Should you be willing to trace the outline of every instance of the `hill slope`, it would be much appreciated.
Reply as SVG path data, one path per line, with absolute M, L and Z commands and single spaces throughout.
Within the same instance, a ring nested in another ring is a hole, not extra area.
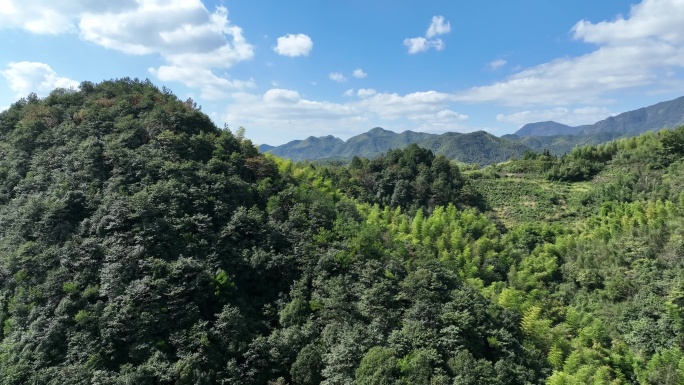
M 580 135 L 565 135 L 543 136 L 535 136 L 519 137 L 515 135 L 505 135 L 501 137 L 522 144 L 537 152 L 541 152 L 546 150 L 555 155 L 563 155 L 575 148 L 587 145 L 598 145 L 625 136 L 616 132 L 605 132 L 601 133 Z
M 415 255 L 433 258 L 455 268 L 466 281 L 506 309 L 516 309 L 522 316 L 520 323 L 526 347 L 552 368 L 543 384 L 654 384 L 677 383 L 684 380 L 684 329 L 681 284 L 684 274 L 684 127 L 576 149 L 563 156 L 527 153 L 523 159 L 463 172 L 445 166 L 444 159 L 432 158 L 415 148 L 396 150 L 373 160 L 355 160 L 350 166 L 310 166 L 311 180 L 320 180 L 368 203 L 368 222 L 388 228 L 399 239 L 415 248 Z M 477 229 L 479 239 L 472 246 L 464 246 L 464 228 Z M 467 204 L 476 201 L 491 222 L 472 214 Z M 454 200 L 457 206 L 432 207 L 430 198 Z M 492 379 L 470 378 L 453 383 L 502 383 Z M 450 196 L 438 192 L 450 180 Z
M 530 149 L 528 146 L 495 136 L 483 131 L 479 131 L 467 134 L 447 133 L 430 137 L 418 143 L 420 146 L 431 149 L 436 154 L 443 155 L 450 159 L 466 163 L 477 164 L 486 164 L 502 162 L 514 158 L 518 158 L 526 151 Z
M 684 124 L 684 96 L 670 101 L 663 102 L 650 106 L 627 112 L 605 119 L 594 124 L 582 127 L 581 134 L 591 134 L 611 132 L 615 132 L 625 135 L 634 136 L 649 131 L 655 131 L 665 128 L 674 128 Z
M 579 133 L 581 129 L 576 127 L 573 127 L 552 121 L 547 121 L 543 122 L 531 123 L 525 125 L 513 134 L 521 137 L 536 136 L 546 136 L 569 135 L 574 135 Z
M 572 150 L 564 156 L 526 152 L 521 159 L 481 168 L 463 167 L 414 143 L 370 159 L 356 157 L 348 164 L 298 164 L 259 153 L 249 140 L 217 127 L 189 101 L 183 102 L 149 83 L 125 79 L 98 84 L 82 83 L 79 91 L 56 90 L 43 100 L 33 96 L 13 104 L 0 118 L 0 385 L 39 384 L 325 384 L 612 384 L 668 384 L 684 382 L 684 155 L 684 127 Z M 476 133 L 451 137 L 489 142 L 489 134 Z M 376 128 L 377 147 L 395 137 Z
M 184 103 L 148 83 L 126 79 L 98 84 L 82 83 L 79 91 L 56 90 L 43 100 L 32 97 L 17 102 L 0 115 L 0 384 L 263 384 L 378 383 L 378 377 L 417 383 L 452 383 L 470 367 L 483 368 L 465 379 L 485 376 L 487 382 L 506 377 L 504 384 L 539 382 L 544 371 L 524 346 L 517 316 L 495 305 L 461 280 L 457 272 L 432 258 L 415 257 L 415 251 L 388 231 L 370 222 L 363 206 L 353 199 L 296 177 L 316 169 L 295 170 L 285 162 L 264 157 L 249 141 L 218 128 L 189 101 Z M 417 147 L 406 157 L 396 156 L 419 178 L 426 167 L 431 170 L 429 191 L 446 200 L 457 196 L 448 178 L 457 177 L 458 167 Z M 463 227 L 466 246 L 473 248 L 481 227 Z
M 665 128 L 673 128 L 684 124 L 684 96 L 673 100 L 662 102 L 654 105 L 623 113 L 605 119 L 593 124 L 573 127 L 551 121 L 526 124 L 513 134 L 520 137 L 541 136 L 582 135 L 592 135 L 610 133 L 614 133 L 618 136 L 632 136 L 651 131 L 655 131 Z
M 279 157 L 284 151 L 293 159 L 299 160 L 308 159 L 318 159 L 329 158 L 330 154 L 334 154 L 340 151 L 340 147 L 345 143 L 340 139 L 332 136 L 318 137 L 311 136 L 304 140 L 298 140 L 292 141 L 282 146 L 270 146 L 266 144 L 260 145 L 259 149 L 263 152 L 270 152 Z

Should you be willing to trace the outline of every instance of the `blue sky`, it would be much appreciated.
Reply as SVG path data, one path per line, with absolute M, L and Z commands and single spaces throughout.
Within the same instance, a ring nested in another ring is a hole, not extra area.
M 247 136 L 256 143 L 281 144 L 291 140 L 331 134 L 345 139 L 378 126 L 398 132 L 406 130 L 434 132 L 486 130 L 496 135 L 511 133 L 526 123 L 551 120 L 572 125 L 592 123 L 608 116 L 684 95 L 684 0 L 605 1 L 585 0 L 490 0 L 472 1 L 356 0 L 334 1 L 306 0 L 275 1 L 255 0 L 121 0 L 114 2 L 79 0 L 0 0 L 0 110 L 32 91 L 43 97 L 56 87 L 76 87 L 83 80 L 97 82 L 118 77 L 147 78 L 174 91 L 182 100 L 192 97 L 219 126 L 246 127 Z

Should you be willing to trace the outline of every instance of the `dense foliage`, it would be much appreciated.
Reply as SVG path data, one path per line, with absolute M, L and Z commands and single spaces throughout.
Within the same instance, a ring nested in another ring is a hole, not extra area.
M 684 128 L 578 149 L 564 156 L 526 153 L 520 160 L 482 168 L 460 166 L 415 144 L 370 160 L 356 157 L 347 165 L 299 164 L 260 154 L 243 133 L 218 128 L 189 100 L 184 102 L 147 82 L 125 79 L 98 84 L 82 83 L 79 90 L 57 90 L 43 100 L 29 95 L 0 115 L 0 384 L 528 384 L 681 384 L 684 377 Z
M 437 206 L 460 202 L 470 202 L 475 199 L 464 188 L 464 180 L 458 167 L 442 155 L 436 156 L 430 151 L 413 144 L 401 150 L 391 150 L 384 154 L 371 160 L 354 157 L 348 168 L 331 165 L 310 165 L 315 177 L 328 182 L 346 196 L 362 202 L 395 208 L 400 207 L 413 213 L 420 208 L 426 208 L 430 211 Z

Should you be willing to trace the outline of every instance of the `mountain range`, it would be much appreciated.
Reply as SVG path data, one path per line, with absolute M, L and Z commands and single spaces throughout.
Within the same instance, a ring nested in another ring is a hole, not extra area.
M 304 140 L 295 140 L 280 146 L 261 145 L 259 150 L 296 161 L 307 160 L 348 160 L 355 156 L 373 158 L 391 149 L 402 148 L 414 143 L 431 150 L 436 154 L 442 154 L 451 159 L 467 163 L 485 164 L 496 163 L 520 156 L 526 151 L 537 151 L 548 150 L 552 153 L 558 155 L 569 152 L 573 147 L 600 144 L 617 138 L 633 136 L 649 131 L 655 131 L 665 128 L 673 128 L 684 124 L 684 96 L 676 99 L 616 115 L 600 121 L 592 125 L 570 126 L 551 121 L 526 124 L 513 134 L 497 137 L 483 131 L 479 131 L 465 134 L 452 132 L 437 134 L 409 131 L 397 133 L 378 127 L 344 141 L 333 136 L 316 137 L 312 136 Z
M 332 136 L 316 137 L 312 136 L 304 140 L 295 140 L 281 146 L 276 147 L 265 145 L 259 147 L 262 152 L 270 152 L 277 156 L 297 161 L 306 160 L 348 160 L 356 156 L 368 158 L 373 158 L 391 149 L 402 148 L 414 143 L 431 150 L 436 154 L 442 154 L 451 159 L 467 163 L 487 164 L 499 162 L 522 155 L 526 150 L 530 150 L 529 146 L 515 141 L 497 137 L 483 131 L 479 131 L 465 134 L 452 132 L 445 133 L 441 135 L 409 131 L 398 133 L 376 127 L 369 131 L 353 137 L 345 141 Z
M 609 117 L 594 124 L 574 127 L 551 121 L 526 124 L 513 134 L 520 137 L 539 136 L 578 135 L 593 135 L 601 133 L 616 133 L 629 136 L 640 134 L 647 131 L 656 130 L 668 127 L 672 128 L 684 124 L 684 97 L 672 100 Z

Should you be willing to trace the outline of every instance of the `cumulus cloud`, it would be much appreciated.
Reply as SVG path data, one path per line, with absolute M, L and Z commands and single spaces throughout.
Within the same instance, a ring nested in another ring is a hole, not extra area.
M 444 42 L 438 38 L 434 38 L 435 36 L 447 33 L 451 31 L 451 27 L 449 22 L 445 20 L 443 16 L 433 16 L 432 21 L 424 37 L 406 38 L 403 43 L 408 49 L 408 54 L 414 54 L 427 51 L 432 48 L 438 51 L 444 50 L 445 46 Z
M 353 88 L 351 89 L 346 90 L 343 94 L 344 97 L 350 97 L 354 95 L 354 91 L 355 91 Z
M 297 91 L 290 90 L 286 89 L 271 89 L 264 93 L 262 98 L 264 102 L 283 103 L 294 103 L 300 100 L 302 98 Z
M 192 88 L 200 89 L 202 98 L 209 100 L 216 100 L 224 98 L 230 95 L 230 92 L 236 89 L 250 88 L 255 87 L 254 81 L 231 80 L 217 76 L 209 69 L 169 66 L 162 66 L 157 69 L 150 67 L 148 71 L 162 81 L 172 81 L 182 83 Z
M 439 111 L 435 113 L 413 115 L 409 116 L 409 119 L 414 120 L 428 120 L 434 122 L 441 121 L 439 122 L 451 121 L 462 122 L 468 120 L 469 118 L 467 115 L 461 114 L 451 110 L 445 109 Z
M 338 72 L 334 72 L 329 74 L 329 78 L 334 81 L 339 83 L 346 82 L 347 80 L 347 78 L 345 76 Z
M 453 131 L 462 128 L 462 123 L 466 122 L 469 118 L 468 116 L 448 109 L 444 109 L 434 113 L 420 114 L 409 116 L 409 119 L 418 123 L 419 123 L 418 130 L 430 132 L 436 131 L 437 132 L 443 132 L 448 130 Z
M 228 19 L 228 10 L 220 5 L 212 14 L 207 10 L 199 0 L 173 0 L 162 2 L 154 0 L 139 0 L 138 6 L 134 9 L 116 13 L 86 13 L 80 17 L 79 26 L 81 38 L 107 48 L 134 55 L 159 54 L 171 64 L 178 67 L 227 68 L 241 61 L 250 59 L 254 56 L 253 46 L 245 41 L 241 28 L 230 23 Z
M 404 95 L 400 95 L 395 93 L 378 93 L 362 99 L 358 102 L 358 106 L 363 109 L 373 113 L 384 119 L 398 119 L 419 113 L 424 113 L 437 112 L 447 107 L 448 102 L 452 100 L 451 94 L 434 91 L 427 91 L 425 92 L 416 92 Z
M 275 143 L 273 138 L 290 138 L 294 135 L 308 135 L 312 132 L 322 135 L 333 134 L 343 136 L 366 131 L 373 125 L 380 125 L 397 130 L 455 130 L 463 128 L 460 124 L 467 120 L 467 116 L 451 110 L 449 104 L 452 99 L 450 94 L 435 91 L 419 92 L 402 95 L 391 93 L 380 93 L 371 89 L 362 89 L 357 92 L 357 98 L 341 103 L 312 100 L 301 95 L 297 91 L 282 89 L 271 89 L 262 94 L 251 94 L 240 92 L 233 95 L 234 102 L 223 117 L 230 126 L 242 126 L 258 130 L 268 130 L 269 135 L 259 138 L 258 133 L 252 138 L 257 142 Z M 353 96 L 354 89 L 349 89 L 344 95 Z
M 33 92 L 40 96 L 44 96 L 56 88 L 75 88 L 79 86 L 79 82 L 65 77 L 59 77 L 50 66 L 44 63 L 23 61 L 25 62 L 11 62 L 5 70 L 0 71 L 0 73 L 8 82 L 10 87 L 18 98 L 26 96 L 30 93 Z
M 149 72 L 163 76 L 160 80 L 180 82 L 189 87 L 199 87 L 204 94 L 210 95 L 215 94 L 202 79 L 212 78 L 218 84 L 240 84 L 214 74 L 215 69 L 229 68 L 239 62 L 251 59 L 254 55 L 253 46 L 247 42 L 240 27 L 233 24 L 228 20 L 228 10 L 220 5 L 212 12 L 206 9 L 201 0 L 131 0 L 109 1 L 73 0 L 38 0 L 32 1 L 2 0 L 0 8 L 0 28 L 18 28 L 41 34 L 78 33 L 81 39 L 106 48 L 133 55 L 159 55 L 167 64 Z M 194 70 L 201 76 L 199 80 L 185 74 Z M 250 81 L 244 81 L 242 85 L 249 85 Z
M 377 94 L 377 91 L 373 89 L 359 89 L 356 95 L 362 98 L 368 97 Z
M 304 56 L 308 56 L 313 48 L 313 42 L 311 38 L 304 34 L 289 34 L 277 38 L 277 45 L 273 48 L 275 52 L 281 55 L 291 57 Z
M 439 51 L 443 50 L 446 47 L 441 39 L 435 39 L 429 40 L 423 37 L 417 37 L 415 38 L 408 38 L 404 40 L 404 44 L 408 49 L 408 54 L 414 54 L 427 51 L 431 48 L 434 48 Z
M 511 114 L 498 114 L 495 119 L 500 122 L 506 122 L 515 123 L 519 126 L 529 123 L 544 121 L 554 121 L 572 126 L 587 124 L 592 124 L 615 114 L 604 107 L 588 106 L 583 107 L 573 108 L 558 107 L 550 109 L 532 110 L 519 111 Z
M 682 24 L 684 17 L 684 3 L 680 0 L 645 0 L 638 4 L 632 6 L 629 19 L 625 19 L 620 16 L 614 21 L 605 21 L 594 24 L 585 20 L 579 21 L 572 29 L 575 38 L 597 44 L 625 44 L 630 45 L 632 41 L 640 39 L 652 39 L 677 44 L 684 42 L 684 28 Z
M 342 104 L 323 101 L 317 101 L 304 98 L 295 90 L 279 89 L 271 89 L 262 94 L 251 94 L 240 92 L 233 95 L 234 102 L 223 116 L 224 121 L 231 126 L 245 126 L 248 130 L 255 129 L 249 137 L 259 143 L 274 143 L 275 138 L 281 139 L 295 136 L 309 135 L 313 131 L 322 135 L 330 133 L 331 128 L 345 126 L 362 119 L 354 108 L 348 104 Z M 258 130 L 268 133 L 259 136 Z
M 355 78 L 360 79 L 366 78 L 368 74 L 364 72 L 361 68 L 357 68 L 359 69 L 354 70 L 353 75 Z
M 652 88 L 667 87 L 679 70 L 684 69 L 684 2 L 680 0 L 645 0 L 632 7 L 628 17 L 595 23 L 584 20 L 577 23 L 571 30 L 574 39 L 597 45 L 595 50 L 582 56 L 561 58 L 523 70 L 502 81 L 489 85 L 476 87 L 458 94 L 458 100 L 476 102 L 499 102 L 510 105 L 531 104 L 554 104 L 558 105 L 605 102 L 605 96 L 617 91 L 648 86 Z
M 49 34 L 54 35 L 62 33 L 78 31 L 77 25 L 80 15 L 87 13 L 114 13 L 136 8 L 137 4 L 136 0 L 104 1 L 72 0 L 34 0 L 30 1 L 20 0 L 2 0 L 0 4 L 0 28 L 22 29 L 37 34 Z
M 438 35 L 449 33 L 451 30 L 451 26 L 449 22 L 445 20 L 444 16 L 433 16 L 431 24 L 428 29 L 426 33 L 426 38 L 431 38 Z
M 507 61 L 503 59 L 498 59 L 488 63 L 488 67 L 493 70 L 495 70 L 504 66 L 507 64 Z
M 411 54 L 427 51 L 428 47 L 428 40 L 423 37 L 418 37 L 414 38 L 406 38 L 403 43 L 408 49 L 408 53 Z

